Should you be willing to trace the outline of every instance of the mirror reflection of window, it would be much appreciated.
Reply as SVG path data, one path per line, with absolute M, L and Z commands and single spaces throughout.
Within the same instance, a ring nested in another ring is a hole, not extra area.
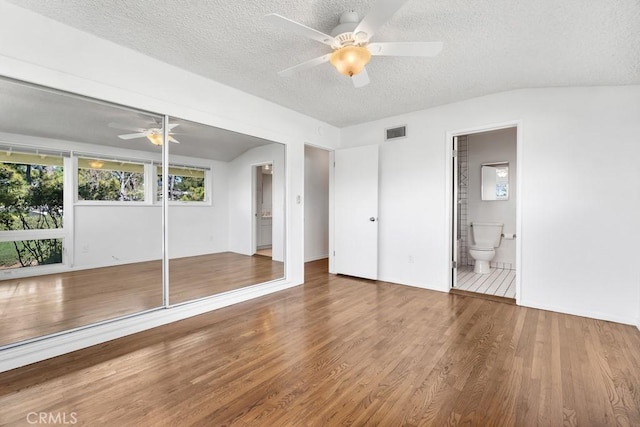
M 125 161 L 112 161 L 94 158 L 78 158 L 78 200 L 103 201 L 145 201 L 144 180 L 144 164 Z
M 202 202 L 206 201 L 206 169 L 193 167 L 178 167 L 170 165 L 168 173 L 168 200 L 180 202 Z M 157 167 L 157 190 L 156 201 L 162 201 L 162 167 Z
M 481 190 L 482 200 L 508 200 L 509 196 L 509 168 L 507 162 L 501 162 L 497 163 L 481 164 L 481 170 L 482 186 Z
M 59 153 L 38 151 L 29 153 L 27 148 L 22 151 L 14 151 L 12 147 L 1 147 L 0 157 L 0 270 L 30 267 L 52 264 L 61 264 L 63 260 L 63 238 L 45 238 L 54 237 L 63 226 L 64 198 L 64 157 Z M 25 237 L 39 237 L 34 239 Z

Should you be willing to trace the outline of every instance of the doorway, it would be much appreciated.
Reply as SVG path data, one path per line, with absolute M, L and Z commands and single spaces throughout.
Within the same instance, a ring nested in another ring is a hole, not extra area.
M 314 263 L 314 269 L 320 269 L 326 273 L 329 269 L 328 265 L 329 249 L 329 200 L 331 152 L 325 149 L 310 145 L 305 145 L 304 158 L 304 263 Z
M 254 183 L 255 187 L 254 196 L 254 216 L 255 224 L 254 229 L 255 255 L 272 258 L 273 214 L 273 162 L 260 165 L 254 166 Z
M 464 131 L 451 134 L 449 139 L 452 152 L 451 180 L 452 184 L 451 195 L 451 292 L 488 297 L 514 303 L 518 300 L 520 246 L 519 241 L 520 171 L 518 164 L 520 156 L 519 129 L 518 122 L 510 125 Z

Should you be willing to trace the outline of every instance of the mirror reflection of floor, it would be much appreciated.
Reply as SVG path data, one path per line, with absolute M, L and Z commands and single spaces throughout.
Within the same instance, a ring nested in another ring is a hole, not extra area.
M 4 345 L 155 308 L 162 306 L 162 265 L 160 260 L 25 278 L 0 281 L 0 314 L 2 321 L 0 332 L 0 345 Z M 170 304 L 176 304 L 284 277 L 284 264 L 265 257 L 246 256 L 230 252 L 218 253 L 170 260 Z
M 267 257 L 271 258 L 272 256 L 272 248 L 262 248 L 264 249 L 259 249 L 256 251 L 256 255 L 266 256 Z

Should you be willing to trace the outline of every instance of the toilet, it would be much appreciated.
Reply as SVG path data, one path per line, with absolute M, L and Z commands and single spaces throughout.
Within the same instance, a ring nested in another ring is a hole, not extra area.
M 470 247 L 469 254 L 475 261 L 474 269 L 474 273 L 481 274 L 486 274 L 490 273 L 490 261 L 495 257 L 495 248 L 499 247 L 502 233 L 503 224 L 499 223 L 486 223 L 474 222 L 471 224 L 472 236 L 472 243 Z

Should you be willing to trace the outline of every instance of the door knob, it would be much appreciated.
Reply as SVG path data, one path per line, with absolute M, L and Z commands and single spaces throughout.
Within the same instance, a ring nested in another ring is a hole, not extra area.
M 371 217 L 368 219 L 372 222 L 375 222 L 376 220 L 376 218 L 375 217 Z

